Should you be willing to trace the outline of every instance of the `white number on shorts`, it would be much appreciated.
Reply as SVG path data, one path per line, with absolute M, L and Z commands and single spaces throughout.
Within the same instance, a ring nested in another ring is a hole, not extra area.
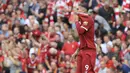
M 89 65 L 85 65 L 85 69 L 88 70 L 89 69 Z

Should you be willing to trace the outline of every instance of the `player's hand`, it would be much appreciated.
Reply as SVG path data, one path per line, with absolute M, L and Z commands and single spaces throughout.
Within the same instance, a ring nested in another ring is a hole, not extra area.
M 76 58 L 78 54 L 79 53 L 74 53 L 71 58 L 70 61 L 75 60 L 76 60 Z

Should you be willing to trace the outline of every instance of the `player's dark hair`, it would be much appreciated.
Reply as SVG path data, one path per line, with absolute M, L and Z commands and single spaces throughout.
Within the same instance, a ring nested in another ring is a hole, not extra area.
M 81 3 L 78 5 L 84 8 L 86 8 L 86 6 L 82 3 Z
M 37 55 L 34 53 L 30 54 L 33 55 L 36 57 Z

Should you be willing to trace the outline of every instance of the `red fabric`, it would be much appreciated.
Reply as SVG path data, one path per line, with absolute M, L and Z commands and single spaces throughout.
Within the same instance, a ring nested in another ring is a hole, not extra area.
M 126 21 L 125 22 L 124 20 L 123 25 L 126 26 Z
M 4 60 L 4 56 L 1 56 L 0 58 L 0 62 L 3 62 Z
M 55 35 L 56 37 L 56 33 L 49 34 L 51 33 L 47 32 L 43 32 L 45 33 L 41 33 L 43 34 L 47 37 L 50 42 L 52 42 L 56 40 Z
M 65 54 L 72 55 L 76 50 L 79 46 L 77 42 L 71 42 L 73 43 L 67 42 L 65 43 L 64 44 L 64 45 L 62 49 L 65 53 Z
M 71 68 L 65 68 L 65 73 L 70 73 L 71 72 Z
M 91 17 L 86 14 L 79 14 L 79 16 L 81 23 L 77 22 L 76 23 L 76 27 L 79 34 L 80 43 L 80 47 L 81 49 L 87 46 L 87 47 L 92 48 L 96 49 L 95 48 L 94 37 L 94 20 L 91 18 L 93 17 Z M 89 23 L 87 25 L 82 23 L 87 22 Z M 82 25 L 85 29 L 81 28 Z M 84 30 L 87 29 L 88 29 L 88 31 Z
M 31 59 L 28 59 L 27 63 L 28 67 L 28 73 L 33 73 L 33 71 L 36 67 L 38 64 L 38 62 L 35 58 L 35 61 L 31 61 Z
M 47 52 L 41 52 L 39 56 L 38 57 L 39 62 L 38 60 L 39 63 L 44 63 L 45 61 L 45 57 L 46 59 Z
M 124 33 L 121 38 L 121 41 L 125 41 L 126 39 L 126 35 Z
M 112 47 L 111 52 L 114 52 L 114 48 L 113 49 Z
M 126 39 L 126 34 L 122 34 L 119 38 L 117 35 L 117 39 L 118 37 L 121 41 L 125 41 Z
M 48 34 L 48 38 L 50 42 L 52 42 L 56 40 L 55 36 L 57 35 L 54 33 L 52 34 Z
M 126 50 L 128 51 L 126 53 L 130 52 L 130 50 Z
M 66 64 L 65 63 L 61 63 L 60 65 L 59 63 L 59 67 L 66 67 Z
M 54 60 L 57 62 L 59 58 L 60 54 L 60 52 L 57 52 L 57 54 L 53 55 L 51 53 L 47 52 L 47 55 L 49 63 L 51 63 L 53 59 Z
M 5 5 L 4 3 L 0 8 L 0 12 L 4 12 L 7 7 L 6 3 Z
M 71 12 L 66 12 L 64 15 L 65 17 L 69 19 L 70 18 L 71 14 Z M 70 21 L 71 20 L 69 20 L 69 21 Z
M 98 72 L 100 68 L 96 68 L 95 71 L 97 73 L 98 73 Z
M 109 68 L 115 68 L 112 60 L 110 60 L 106 63 L 106 67 Z
M 124 55 L 126 55 L 122 52 L 124 51 L 120 51 L 119 53 L 119 57 L 120 57 L 122 62 L 124 62 Z
M 98 4 L 97 7 L 99 7 L 99 8 L 103 6 L 103 4 Z
M 73 6 L 73 4 L 72 0 L 69 0 L 67 3 L 68 6 Z
M 34 36 L 38 36 L 38 38 L 41 34 L 40 30 L 35 30 L 32 32 Z
M 18 34 L 18 38 L 22 38 L 24 36 L 22 34 Z
M 69 18 L 69 22 L 75 22 L 75 16 L 73 10 L 70 14 Z
M 80 51 L 77 57 L 77 69 L 76 73 L 95 73 L 94 70 L 95 64 L 96 54 L 96 50 L 90 50 L 90 48 L 84 48 L 84 50 L 80 50 Z M 89 50 L 88 51 L 88 49 L 89 49 Z
M 4 60 L 4 56 L 0 56 L 0 62 L 1 64 Z M 2 72 L 2 67 L 0 65 L 0 72 Z
M 24 72 L 27 66 L 27 59 L 25 58 L 19 58 L 20 62 L 21 60 L 22 65 L 22 69 Z
M 27 17 L 23 14 L 25 13 L 23 13 L 19 16 L 25 20 L 26 18 Z

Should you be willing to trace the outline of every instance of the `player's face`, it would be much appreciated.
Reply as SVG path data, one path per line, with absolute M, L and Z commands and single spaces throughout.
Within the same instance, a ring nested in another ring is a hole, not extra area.
M 85 12 L 86 10 L 84 7 L 80 6 L 78 8 L 78 12 Z

